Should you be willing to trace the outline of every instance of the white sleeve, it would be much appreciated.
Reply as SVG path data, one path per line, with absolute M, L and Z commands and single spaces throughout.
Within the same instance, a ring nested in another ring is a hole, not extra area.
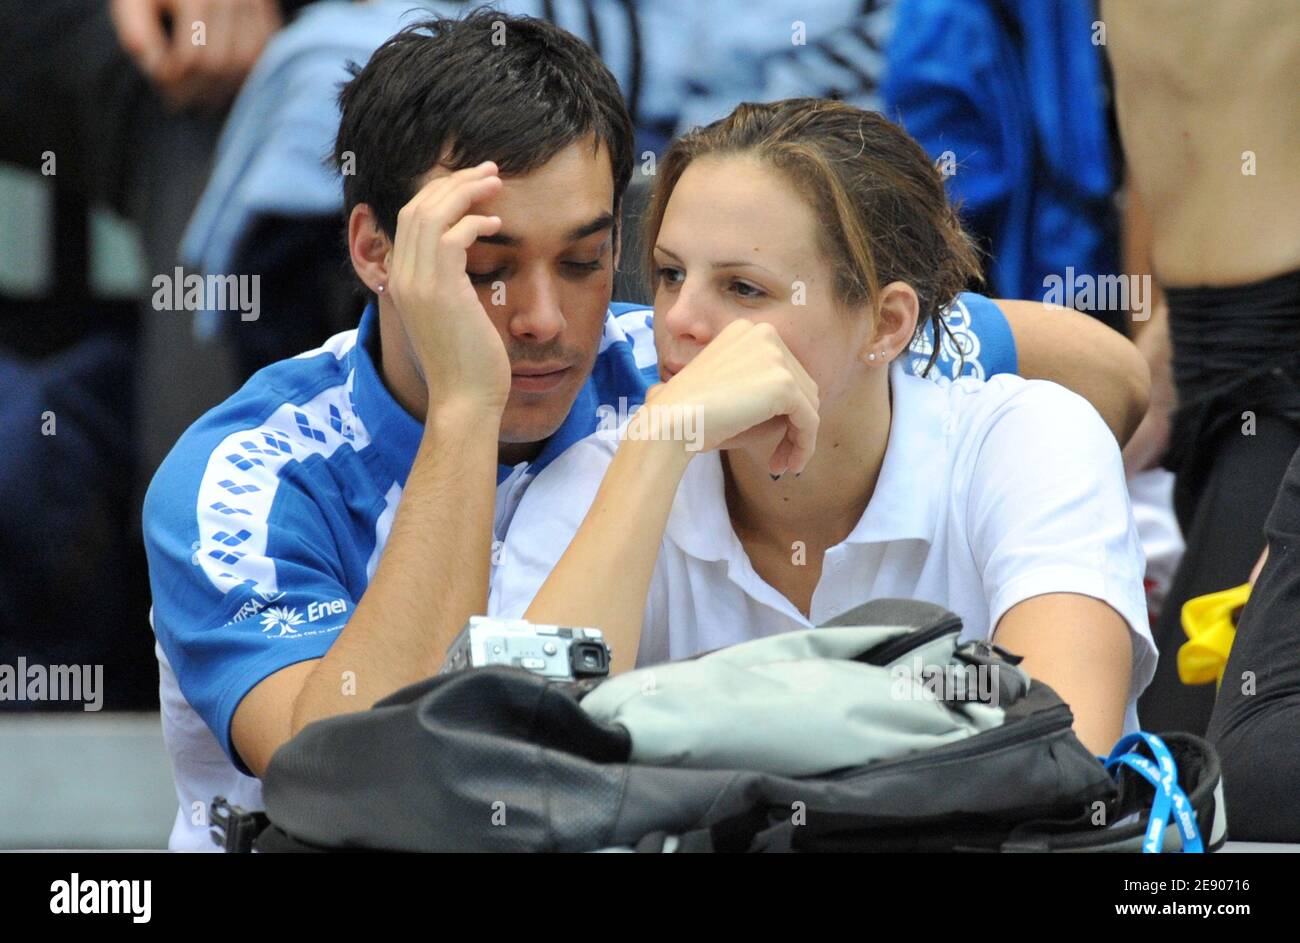
M 1030 381 L 1000 405 L 986 425 L 971 472 L 967 494 L 967 531 L 989 605 L 991 628 L 1016 604 L 1032 597 L 1050 593 L 1076 593 L 1105 601 L 1128 622 L 1133 646 L 1131 701 L 1143 691 L 1155 673 L 1156 649 L 1150 630 L 1143 583 L 1145 562 L 1132 514 L 1119 448 L 1112 434 L 1090 403 L 1074 393 L 1047 381 Z
M 521 618 L 571 542 L 592 504 L 613 455 L 613 444 L 603 440 L 598 432 L 574 444 L 550 464 L 530 483 L 513 516 L 499 551 L 498 563 L 493 574 L 488 607 L 489 615 L 502 618 Z

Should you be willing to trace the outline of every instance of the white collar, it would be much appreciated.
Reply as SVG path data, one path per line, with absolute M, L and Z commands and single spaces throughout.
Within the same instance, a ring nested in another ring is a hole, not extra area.
M 860 544 L 911 539 L 929 541 L 933 538 L 941 502 L 947 499 L 948 480 L 950 419 L 948 391 L 932 381 L 909 374 L 901 360 L 890 367 L 891 426 L 884 460 L 871 501 L 845 542 Z M 719 454 L 716 450 L 696 457 L 686 469 L 666 525 L 665 535 L 687 555 L 703 561 L 729 561 L 729 570 L 747 558 L 733 528 L 726 508 L 724 478 Z

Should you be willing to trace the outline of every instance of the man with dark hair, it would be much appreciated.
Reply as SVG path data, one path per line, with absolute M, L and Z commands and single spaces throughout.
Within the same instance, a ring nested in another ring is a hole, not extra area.
M 494 537 L 502 538 L 527 483 L 569 445 L 597 430 L 601 410 L 637 407 L 658 375 L 647 308 L 611 303 L 621 201 L 631 175 L 634 131 L 616 82 L 591 49 L 550 23 L 487 11 L 412 26 L 386 42 L 344 88 L 335 157 L 344 176 L 349 249 L 355 273 L 372 295 L 358 328 L 329 339 L 322 348 L 267 367 L 187 432 L 161 467 L 146 499 L 145 515 L 165 728 L 181 802 L 171 847 L 207 848 L 206 806 L 217 794 L 249 809 L 261 808 L 260 777 L 276 749 L 311 721 L 360 709 L 439 670 L 447 646 L 470 615 L 485 611 Z M 969 373 L 1014 372 L 1017 353 L 1088 348 L 1055 377 L 1091 398 L 1123 439 L 1145 411 L 1145 379 L 1135 350 L 1086 344 L 1087 327 L 1055 314 L 1030 325 L 1022 308 L 964 294 L 952 305 Z M 938 363 L 948 369 L 959 359 L 946 344 Z
M 339 335 L 314 352 L 270 366 L 187 431 L 160 469 L 147 496 L 144 516 L 162 680 L 163 712 L 181 800 L 172 847 L 206 847 L 205 806 L 217 793 L 252 808 L 261 807 L 256 780 L 276 748 L 311 720 L 368 707 L 378 699 L 437 670 L 447 646 L 468 616 L 485 609 L 493 534 L 535 470 L 593 429 L 599 402 L 642 401 L 654 358 L 644 314 L 628 328 L 642 333 L 640 367 L 630 337 L 607 310 L 612 288 L 619 202 L 631 172 L 633 128 L 617 84 L 591 49 L 551 24 L 485 11 L 460 20 L 414 24 L 388 41 L 343 89 L 336 155 L 344 175 L 349 247 L 356 275 L 379 300 L 368 306 L 358 330 Z

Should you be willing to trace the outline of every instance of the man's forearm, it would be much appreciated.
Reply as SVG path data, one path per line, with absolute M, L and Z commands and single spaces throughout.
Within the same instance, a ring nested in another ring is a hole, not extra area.
M 291 735 L 313 720 L 367 708 L 390 693 L 437 673 L 447 648 L 468 617 L 486 611 L 492 538 L 499 411 L 461 407 L 431 413 L 376 572 L 346 627 L 306 681 L 294 707 Z

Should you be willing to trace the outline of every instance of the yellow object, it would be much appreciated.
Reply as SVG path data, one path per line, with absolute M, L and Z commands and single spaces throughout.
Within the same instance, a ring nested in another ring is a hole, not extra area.
M 1230 589 L 1193 598 L 1184 604 L 1181 614 L 1182 626 L 1189 640 L 1180 647 L 1177 658 L 1180 679 L 1184 684 L 1193 685 L 1205 684 L 1213 680 L 1217 685 L 1221 683 L 1236 632 L 1235 615 L 1246 603 L 1251 591 L 1251 584 L 1246 583 Z

